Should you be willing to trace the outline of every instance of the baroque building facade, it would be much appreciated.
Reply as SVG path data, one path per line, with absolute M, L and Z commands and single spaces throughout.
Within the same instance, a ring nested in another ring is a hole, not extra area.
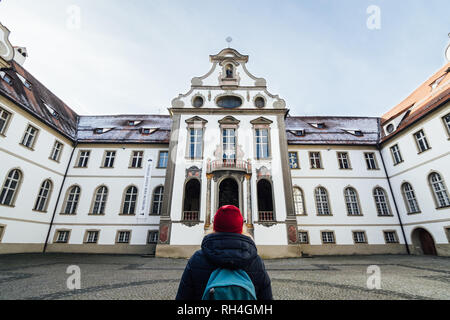
M 253 75 L 247 70 L 248 57 L 229 47 L 210 57 L 211 69 L 204 76 L 192 78 L 190 91 L 174 98 L 168 115 L 132 115 L 80 116 L 22 67 L 27 54 L 24 48 L 13 47 L 8 40 L 9 31 L 1 25 L 0 56 L 0 253 L 44 252 L 150 254 L 162 257 L 188 257 L 199 248 L 203 237 L 210 230 L 215 211 L 222 205 L 233 204 L 239 208 L 262 256 L 268 258 L 350 254 L 415 254 L 450 255 L 450 201 L 447 183 L 449 179 L 450 101 L 450 62 L 445 65 L 402 102 L 380 117 L 292 116 L 283 98 L 268 91 L 266 80 Z

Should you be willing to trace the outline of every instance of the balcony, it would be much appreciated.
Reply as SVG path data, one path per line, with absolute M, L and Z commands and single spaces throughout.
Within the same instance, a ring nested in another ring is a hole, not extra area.
M 182 223 L 186 225 L 191 227 L 201 223 L 200 218 L 200 212 L 198 211 L 183 211 L 183 216 Z
M 274 216 L 273 211 L 259 211 L 259 222 L 274 222 Z
M 250 174 L 252 171 L 251 163 L 248 161 L 229 159 L 225 159 L 221 160 L 217 160 L 208 162 L 207 167 L 207 173 L 212 173 L 218 171 L 223 171 L 228 170 L 235 171 L 239 171 Z

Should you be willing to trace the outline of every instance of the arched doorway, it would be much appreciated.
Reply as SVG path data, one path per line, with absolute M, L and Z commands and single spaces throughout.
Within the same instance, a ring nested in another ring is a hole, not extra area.
M 269 181 L 265 179 L 261 179 L 257 184 L 257 193 L 258 205 L 259 221 L 274 221 L 274 212 L 273 199 L 272 186 Z
M 239 188 L 238 184 L 235 179 L 231 178 L 227 178 L 220 183 L 219 190 L 219 208 L 225 205 L 233 205 L 239 208 L 240 208 L 239 199 Z
M 437 253 L 434 240 L 431 235 L 428 231 L 422 228 L 416 228 L 412 233 L 412 240 L 413 244 L 416 249 L 420 249 L 420 253 L 426 255 L 437 255 Z

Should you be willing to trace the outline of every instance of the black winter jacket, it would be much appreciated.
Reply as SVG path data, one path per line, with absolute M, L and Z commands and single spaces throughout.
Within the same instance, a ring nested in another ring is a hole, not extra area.
M 179 287 L 176 300 L 201 300 L 205 289 L 209 280 L 211 273 L 218 268 L 235 269 L 242 269 L 247 272 L 255 287 L 256 295 L 258 300 L 273 300 L 270 279 L 265 269 L 265 266 L 262 260 L 258 255 L 254 241 L 250 238 L 241 234 L 231 233 L 214 233 L 206 236 L 203 240 L 201 249 L 194 254 L 188 262 L 182 277 Z

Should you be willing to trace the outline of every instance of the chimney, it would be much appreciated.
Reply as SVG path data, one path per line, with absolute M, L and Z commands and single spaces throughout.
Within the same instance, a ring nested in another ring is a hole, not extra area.
M 27 50 L 25 47 L 14 47 L 14 59 L 19 65 L 23 66 L 24 63 L 27 57 L 28 57 Z

